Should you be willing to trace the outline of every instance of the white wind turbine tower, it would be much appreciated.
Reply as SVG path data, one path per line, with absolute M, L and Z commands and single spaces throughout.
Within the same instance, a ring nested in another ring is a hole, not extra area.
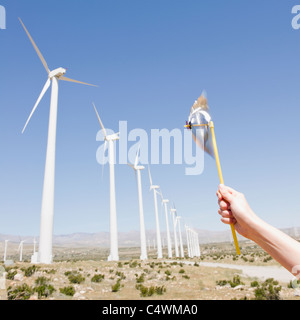
M 143 208 L 142 188 L 141 179 L 141 170 L 144 170 L 145 168 L 144 166 L 140 166 L 138 165 L 139 161 L 139 155 L 140 147 L 139 145 L 137 152 L 135 161 L 134 165 L 128 164 L 128 165 L 134 169 L 136 176 L 137 180 L 138 194 L 139 212 L 140 218 L 140 232 L 141 250 L 141 254 L 140 259 L 142 260 L 146 260 L 147 258 L 146 234 L 145 229 L 144 217 Z
M 4 256 L 3 260 L 5 263 L 7 256 L 7 245 L 9 240 L 5 240 L 4 251 Z
M 22 133 L 24 132 L 33 114 L 44 95 L 52 83 L 52 87 L 50 109 L 48 134 L 48 138 L 46 158 L 43 190 L 41 214 L 40 230 L 39 251 L 38 257 L 39 263 L 52 264 L 52 246 L 53 228 L 54 206 L 55 167 L 56 132 L 57 120 L 58 92 L 58 81 L 60 80 L 89 85 L 89 84 L 65 77 L 66 69 L 62 68 L 58 68 L 52 71 L 49 70 L 47 63 L 21 20 L 19 19 L 33 46 L 47 72 L 48 78 L 36 103 L 23 129 Z
M 169 225 L 168 212 L 168 208 L 167 208 L 169 201 L 168 199 L 164 199 L 161 191 L 160 193 L 162 201 L 162 205 L 164 205 L 165 213 L 166 224 L 167 242 L 168 254 L 168 258 L 172 258 L 172 245 L 171 241 Z
M 150 191 L 153 190 L 154 202 L 155 212 L 156 230 L 156 234 L 157 252 L 157 258 L 160 259 L 162 258 L 162 249 L 161 238 L 160 229 L 158 212 L 157 199 L 157 195 L 159 187 L 160 186 L 154 185 L 153 186 L 152 179 L 149 165 L 148 167 L 149 176 L 150 184 Z
M 38 253 L 36 251 L 36 239 L 34 236 L 33 245 L 33 255 L 31 257 L 31 263 L 37 263 L 38 261 Z
M 19 261 L 22 262 L 23 258 L 23 245 L 25 241 L 23 240 L 22 240 L 19 245 L 18 250 L 19 253 L 20 251 L 20 257 Z
M 178 246 L 177 236 L 177 232 L 176 228 L 177 224 L 176 215 L 176 211 L 175 207 L 173 208 L 171 208 L 170 212 L 171 212 L 173 224 L 174 241 L 175 253 L 175 255 L 178 259 L 179 255 Z
M 185 227 L 187 241 L 188 255 L 189 258 L 193 257 L 191 255 L 191 248 L 190 241 L 189 228 L 186 224 Z
M 116 205 L 115 182 L 115 172 L 114 167 L 115 163 L 114 146 L 115 141 L 119 140 L 119 133 L 108 135 L 94 104 L 93 104 L 98 120 L 103 132 L 105 140 L 104 154 L 106 150 L 106 144 L 108 143 L 109 162 L 110 178 L 110 254 L 107 261 L 119 261 L 118 246 L 118 239 L 117 220 Z
M 175 218 L 177 219 L 178 227 L 179 235 L 180 251 L 181 258 L 184 258 L 183 241 L 182 243 L 181 225 L 180 222 L 181 218 L 182 217 L 178 216 Z

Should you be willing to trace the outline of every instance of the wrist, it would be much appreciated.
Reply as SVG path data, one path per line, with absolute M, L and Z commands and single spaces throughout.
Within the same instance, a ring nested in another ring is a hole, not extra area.
M 250 239 L 259 245 L 261 245 L 261 242 L 264 241 L 265 236 L 268 231 L 269 227 L 270 227 L 267 223 L 256 216 L 252 221 L 251 226 L 250 234 L 249 239 Z

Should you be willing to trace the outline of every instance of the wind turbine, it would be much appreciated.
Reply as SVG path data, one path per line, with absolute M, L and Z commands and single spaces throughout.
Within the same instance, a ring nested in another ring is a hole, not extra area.
M 161 238 L 160 229 L 158 212 L 157 201 L 157 195 L 159 187 L 160 186 L 154 185 L 153 186 L 152 179 L 149 165 L 148 167 L 148 169 L 150 184 L 150 191 L 153 190 L 154 201 L 155 213 L 156 229 L 156 233 L 157 251 L 157 258 L 160 259 L 162 258 L 162 249 Z
M 162 205 L 164 205 L 165 212 L 166 226 L 167 239 L 168 255 L 169 258 L 172 258 L 172 245 L 171 241 L 169 225 L 168 212 L 168 208 L 167 208 L 169 201 L 168 199 L 164 199 L 161 191 L 160 193 L 162 201 Z
M 184 258 L 184 254 L 183 245 L 181 231 L 181 226 L 180 222 L 181 218 L 182 217 L 178 216 L 175 218 L 177 219 L 178 227 L 179 235 L 180 251 L 181 258 Z
M 189 232 L 189 228 L 186 224 L 185 227 L 187 241 L 188 255 L 189 259 L 190 258 L 192 257 L 191 250 L 190 237 Z
M 4 256 L 3 261 L 5 262 L 6 261 L 7 253 L 7 245 L 9 240 L 5 240 L 4 251 Z
M 36 103 L 23 129 L 23 134 L 32 116 L 41 100 L 52 83 L 52 87 L 50 109 L 48 134 L 48 138 L 46 158 L 44 181 L 41 212 L 40 233 L 38 262 L 47 264 L 51 264 L 53 260 L 52 256 L 53 219 L 54 215 L 54 197 L 55 175 L 55 160 L 56 138 L 57 115 L 58 97 L 58 80 L 73 82 L 88 85 L 90 84 L 71 79 L 65 77 L 66 69 L 60 67 L 52 71 L 48 67 L 47 63 L 36 45 L 21 19 L 19 19 L 24 29 L 47 72 L 48 78 Z
M 18 261 L 22 262 L 23 256 L 23 245 L 25 241 L 23 240 L 22 240 L 19 245 L 18 250 L 19 253 L 20 251 L 20 260 Z
M 132 168 L 133 168 L 136 174 L 138 191 L 139 214 L 140 216 L 140 232 L 141 250 L 141 254 L 140 259 L 142 260 L 146 260 L 147 258 L 147 251 L 146 240 L 145 225 L 144 221 L 143 204 L 142 192 L 141 177 L 141 170 L 144 170 L 145 168 L 144 166 L 140 166 L 138 165 L 139 159 L 139 155 L 140 147 L 139 145 L 137 152 L 135 161 L 134 165 L 130 164 L 127 164 Z
M 31 263 L 38 263 L 38 252 L 36 252 L 36 239 L 34 236 L 33 243 L 33 255 L 31 257 Z
M 114 148 L 114 141 L 119 140 L 119 133 L 108 135 L 99 115 L 94 103 L 93 104 L 94 108 L 100 125 L 102 129 L 105 138 L 104 155 L 106 150 L 106 144 L 108 143 L 109 162 L 110 178 L 110 254 L 107 261 L 119 261 L 118 246 L 118 237 L 117 222 L 116 205 L 115 182 L 115 172 L 114 167 L 115 163 Z
M 177 236 L 177 232 L 176 228 L 177 224 L 177 221 L 175 215 L 176 217 L 176 209 L 174 206 L 170 211 L 172 216 L 173 226 L 174 239 L 175 255 L 178 259 L 179 255 L 178 246 Z

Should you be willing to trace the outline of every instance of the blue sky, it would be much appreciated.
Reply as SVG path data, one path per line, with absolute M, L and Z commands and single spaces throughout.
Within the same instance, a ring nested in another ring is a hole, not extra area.
M 251 205 L 258 215 L 277 227 L 300 226 L 298 196 L 300 189 L 299 161 L 300 73 L 300 31 L 291 29 L 292 7 L 300 2 L 292 1 L 207 1 L 149 0 L 73 1 L 40 1 L 0 0 L 7 12 L 7 30 L 0 30 L 1 51 L 0 68 L 0 150 L 0 233 L 23 235 L 38 235 L 49 114 L 50 92 L 46 93 L 23 136 L 21 130 L 46 80 L 46 73 L 18 20 L 20 16 L 45 58 L 50 68 L 66 67 L 68 77 L 100 85 L 96 88 L 60 82 L 58 114 L 54 234 L 109 231 L 109 167 L 105 167 L 103 181 L 101 177 L 102 168 L 96 161 L 97 142 L 96 135 L 99 128 L 91 103 L 95 102 L 106 126 L 117 131 L 119 120 L 128 120 L 128 129 L 141 128 L 145 130 L 182 128 L 194 100 L 206 89 L 215 124 L 225 183 L 245 193 Z M 205 170 L 201 176 L 185 176 L 185 165 L 156 165 L 151 167 L 154 182 L 160 185 L 165 196 L 174 202 L 185 223 L 200 229 L 217 230 L 229 230 L 219 220 L 215 193 L 219 183 L 215 162 L 209 157 L 205 157 Z M 116 181 L 118 224 L 120 231 L 139 230 L 136 181 L 133 172 L 127 165 L 116 166 Z M 154 229 L 155 225 L 152 195 L 149 191 L 148 176 L 146 170 L 142 175 L 146 229 Z

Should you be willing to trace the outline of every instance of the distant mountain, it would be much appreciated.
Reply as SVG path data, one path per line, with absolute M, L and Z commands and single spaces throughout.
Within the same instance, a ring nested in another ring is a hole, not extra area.
M 110 238 L 109 236 L 109 232 L 101 232 L 97 233 L 76 233 L 65 235 L 54 235 L 53 240 L 53 245 L 56 246 L 79 247 L 109 247 Z M 200 244 L 208 243 L 227 242 L 232 241 L 232 237 L 230 227 L 228 231 L 213 231 L 194 229 L 198 233 Z M 140 240 L 140 235 L 139 231 L 131 231 L 127 232 L 118 232 L 119 247 L 134 247 L 139 246 Z M 6 240 L 17 243 L 24 239 L 25 243 L 33 243 L 33 236 L 28 236 L 22 237 L 11 235 L 0 234 L 0 242 L 4 242 Z M 290 228 L 282 229 L 282 231 L 291 236 L 296 238 L 300 238 L 300 227 L 295 228 Z M 148 240 L 152 247 L 155 240 L 156 242 L 156 234 L 154 230 L 147 230 L 146 234 L 147 242 Z M 166 233 L 162 232 L 161 234 L 162 238 L 162 242 L 166 245 L 167 244 Z M 182 232 L 182 238 L 185 245 L 186 242 L 186 236 L 185 232 Z M 238 235 L 238 239 L 245 239 Z M 171 236 L 173 239 L 173 235 L 171 231 Z

